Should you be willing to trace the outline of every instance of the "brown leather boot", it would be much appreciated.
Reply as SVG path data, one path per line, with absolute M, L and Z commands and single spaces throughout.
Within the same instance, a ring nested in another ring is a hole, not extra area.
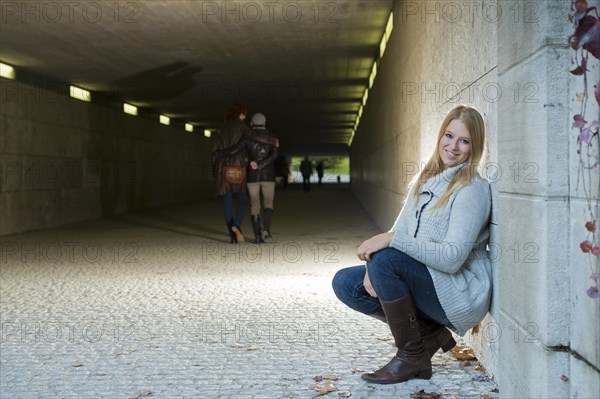
M 387 324 L 387 321 L 385 313 L 382 311 L 378 311 L 378 312 L 371 314 L 368 315 L 383 322 Z
M 419 318 L 420 324 L 420 330 L 424 346 L 431 358 L 441 348 L 445 353 L 457 345 L 451 333 L 447 328 L 428 319 L 421 317 Z M 384 312 L 381 311 L 368 315 L 387 324 L 387 320 Z
M 451 333 L 446 327 L 424 318 L 420 317 L 419 319 L 421 336 L 426 350 L 431 358 L 441 348 L 445 353 L 457 345 Z
M 380 301 L 398 350 L 396 354 L 386 366 L 372 373 L 365 373 L 360 377 L 364 380 L 372 383 L 387 384 L 403 382 L 415 378 L 430 379 L 432 375 L 431 358 L 426 350 L 422 341 L 416 309 L 411 295 L 409 294 L 395 301 Z

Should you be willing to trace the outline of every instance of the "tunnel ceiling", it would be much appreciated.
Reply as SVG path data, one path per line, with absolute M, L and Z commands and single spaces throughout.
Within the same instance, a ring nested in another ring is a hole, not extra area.
M 292 155 L 327 153 L 344 155 L 354 122 L 392 5 L 392 0 L 282 1 L 261 1 L 140 0 L 134 1 L 97 1 L 63 2 L 57 1 L 1 2 L 0 60 L 28 72 L 54 80 L 73 83 L 109 97 L 118 98 L 208 128 L 218 128 L 230 104 L 239 100 L 247 105 L 250 113 L 262 112 L 267 116 L 269 128 L 281 138 L 282 152 Z

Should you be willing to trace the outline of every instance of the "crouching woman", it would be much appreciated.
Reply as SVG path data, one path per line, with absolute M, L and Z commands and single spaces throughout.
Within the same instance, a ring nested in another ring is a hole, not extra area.
M 337 272 L 332 283 L 336 296 L 350 308 L 386 322 L 394 338 L 397 353 L 386 366 L 374 372 L 362 374 L 362 378 L 368 382 L 385 384 L 402 382 L 414 378 L 429 379 L 432 375 L 431 359 L 438 349 L 449 350 L 456 344 L 448 328 L 461 336 L 483 319 L 489 309 L 492 286 L 492 271 L 487 248 L 491 207 L 490 184 L 478 174 L 477 168 L 483 156 L 486 139 L 485 126 L 482 116 L 473 108 L 458 105 L 445 117 L 437 137 L 436 148 L 420 175 L 413 182 L 404 205 L 391 230 L 364 241 L 357 250 L 357 257 L 367 265 L 346 268 Z

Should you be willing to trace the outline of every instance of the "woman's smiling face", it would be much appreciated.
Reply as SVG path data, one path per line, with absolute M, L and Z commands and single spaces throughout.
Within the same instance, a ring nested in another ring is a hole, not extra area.
M 453 119 L 448 125 L 438 145 L 438 152 L 441 159 L 446 168 L 460 164 L 468 160 L 471 153 L 471 136 L 465 124 L 459 119 Z

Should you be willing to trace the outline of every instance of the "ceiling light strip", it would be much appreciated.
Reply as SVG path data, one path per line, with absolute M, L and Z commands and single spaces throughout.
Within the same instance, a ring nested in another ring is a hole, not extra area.
M 351 146 L 356 132 L 358 129 L 362 115 L 367 103 L 369 95 L 369 90 L 373 87 L 377 74 L 377 70 L 379 66 L 379 61 L 375 59 L 370 73 L 368 86 L 365 91 L 356 118 L 355 124 L 347 146 Z M 387 48 L 387 45 L 393 31 L 394 25 L 393 11 L 391 11 L 387 21 L 385 29 L 380 44 L 379 60 L 382 58 Z

